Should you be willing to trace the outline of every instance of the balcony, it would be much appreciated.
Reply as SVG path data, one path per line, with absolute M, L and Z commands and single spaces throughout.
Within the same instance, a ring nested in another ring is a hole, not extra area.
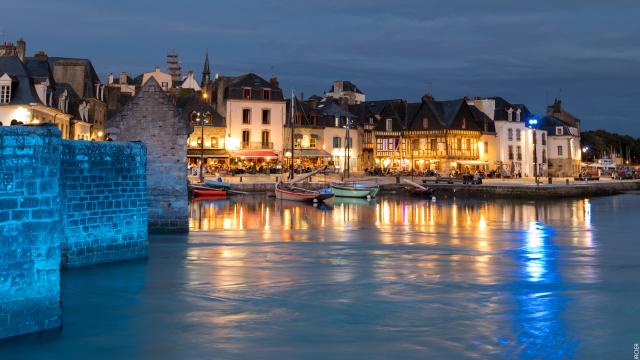
M 241 149 L 246 150 L 252 150 L 269 149 L 274 149 L 273 142 L 245 142 L 241 142 Z

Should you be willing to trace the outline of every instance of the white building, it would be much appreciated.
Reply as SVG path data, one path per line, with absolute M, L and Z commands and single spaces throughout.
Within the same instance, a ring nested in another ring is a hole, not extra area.
M 562 108 L 561 101 L 556 99 L 553 104 L 547 108 L 547 115 L 540 120 L 540 128 L 545 129 L 548 133 L 548 142 L 549 172 L 552 176 L 566 177 L 564 176 L 572 177 L 576 175 L 580 172 L 581 161 L 580 126 L 580 120 L 572 115 Z
M 324 98 L 331 98 L 339 100 L 346 100 L 347 104 L 351 105 L 363 103 L 366 99 L 365 95 L 356 85 L 349 81 L 339 80 L 333 82 L 333 84 L 330 91 L 324 93 Z
M 145 73 L 143 75 L 141 86 L 143 86 L 152 76 L 159 83 L 161 87 L 164 91 L 168 91 L 172 86 L 172 76 L 167 73 L 161 72 L 159 67 L 155 67 L 154 71 Z
M 284 124 L 286 113 L 286 101 L 275 77 L 267 81 L 255 74 L 250 73 L 235 77 L 219 76 L 215 81 L 216 110 L 225 117 L 227 129 L 225 147 L 230 153 L 231 158 L 235 158 L 236 163 L 243 161 L 259 162 L 276 160 L 283 155 L 283 140 Z
M 492 98 L 481 98 L 471 99 L 467 101 L 469 105 L 473 105 L 491 118 L 494 122 L 496 134 L 495 143 L 495 155 L 492 160 L 496 169 L 504 176 L 519 176 L 527 177 L 536 175 L 535 169 L 537 163 L 537 175 L 542 176 L 547 175 L 547 133 L 545 129 L 541 129 L 535 121 L 537 121 L 524 104 L 512 104 L 499 97 Z M 533 124 L 528 122 L 534 118 Z

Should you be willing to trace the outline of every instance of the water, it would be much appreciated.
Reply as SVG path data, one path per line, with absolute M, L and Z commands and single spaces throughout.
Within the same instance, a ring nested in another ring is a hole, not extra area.
M 149 259 L 77 269 L 63 272 L 64 329 L 45 334 L 0 342 L 0 359 L 86 358 L 97 359 L 381 359 L 474 358 L 633 358 L 633 344 L 640 342 L 640 272 L 640 195 L 629 194 L 612 197 L 544 202 L 447 200 L 436 202 L 387 197 L 372 201 L 337 201 L 332 209 L 277 202 L 273 199 L 242 197 L 232 200 L 191 204 L 192 232 L 187 236 L 158 236 L 151 239 Z

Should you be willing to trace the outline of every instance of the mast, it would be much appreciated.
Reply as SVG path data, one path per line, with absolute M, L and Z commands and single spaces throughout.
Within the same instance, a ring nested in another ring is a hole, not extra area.
M 291 160 L 290 167 L 289 180 L 293 180 L 294 176 L 294 143 L 295 141 L 294 136 L 295 116 L 294 112 L 295 108 L 294 106 L 295 98 L 294 89 L 292 89 L 291 92 L 291 113 L 290 117 L 291 129 Z

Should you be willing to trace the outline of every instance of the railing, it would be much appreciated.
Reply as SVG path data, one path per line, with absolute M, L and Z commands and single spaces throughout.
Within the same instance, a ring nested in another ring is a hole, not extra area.
M 242 142 L 241 144 L 241 148 L 244 149 L 273 149 L 273 142 L 264 143 L 262 142 Z

